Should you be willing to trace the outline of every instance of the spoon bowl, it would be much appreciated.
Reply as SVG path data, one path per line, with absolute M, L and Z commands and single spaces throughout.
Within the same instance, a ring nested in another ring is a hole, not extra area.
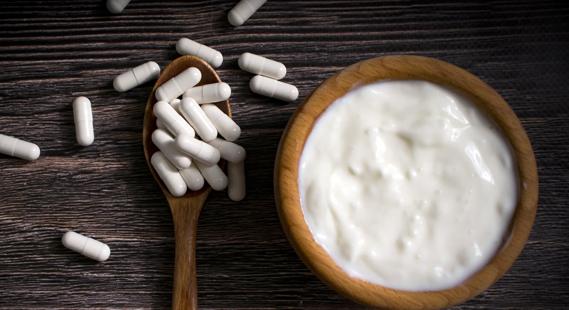
M 207 182 L 200 191 L 188 191 L 183 197 L 174 197 L 168 190 L 152 166 L 150 160 L 153 154 L 159 150 L 151 141 L 152 132 L 156 129 L 156 118 L 153 113 L 153 107 L 156 102 L 155 91 L 159 86 L 188 68 L 195 67 L 201 71 L 202 79 L 196 86 L 221 82 L 221 80 L 213 68 L 200 58 L 192 56 L 183 56 L 174 60 L 163 70 L 148 99 L 145 111 L 143 130 L 143 145 L 146 161 L 154 178 L 157 182 L 168 202 L 172 215 L 175 233 L 175 262 L 172 309 L 197 309 L 197 288 L 195 258 L 196 232 L 199 215 L 211 189 Z M 220 109 L 231 117 L 231 112 L 229 100 L 216 103 Z

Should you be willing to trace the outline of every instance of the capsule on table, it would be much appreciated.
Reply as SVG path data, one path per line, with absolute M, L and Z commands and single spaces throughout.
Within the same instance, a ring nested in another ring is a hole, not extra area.
M 145 83 L 149 81 L 157 78 L 160 74 L 160 68 L 158 64 L 153 61 L 149 61 L 126 71 L 116 77 L 113 82 L 114 89 L 119 92 L 124 92 Z
M 71 250 L 81 254 L 89 258 L 96 260 L 100 262 L 106 261 L 110 256 L 111 251 L 109 246 L 97 240 L 93 239 L 72 231 L 68 231 L 63 235 L 62 240 L 62 244 L 67 248 Z
M 246 156 L 246 150 L 241 146 L 236 144 L 222 139 L 217 138 L 207 143 L 219 150 L 221 158 L 225 159 L 229 162 L 239 162 L 244 160 Z
M 73 102 L 73 110 L 75 127 L 76 135 L 76 139 L 79 144 L 83 146 L 87 146 L 92 144 L 94 140 L 93 118 L 92 114 L 91 103 L 89 99 L 85 97 L 76 97 Z
M 155 146 L 161 151 L 170 162 L 179 169 L 189 168 L 191 164 L 191 159 L 180 151 L 178 149 L 174 138 L 170 136 L 167 132 L 161 129 L 156 129 L 152 134 L 152 141 Z
M 181 55 L 191 55 L 196 56 L 201 58 L 215 68 L 221 66 L 223 59 L 223 55 L 218 51 L 212 48 L 194 41 L 187 38 L 182 38 L 177 41 L 176 47 L 176 51 Z
M 107 0 L 107 4 L 106 4 L 108 11 L 114 14 L 118 14 L 122 12 L 125 8 L 131 1 L 132 0 Z
M 226 83 L 214 83 L 188 89 L 184 94 L 184 97 L 189 97 L 194 99 L 197 103 L 201 104 L 217 102 L 223 101 L 228 99 L 231 94 L 231 90 L 230 86 Z
M 228 14 L 228 20 L 231 25 L 235 26 L 239 26 L 245 23 L 261 6 L 265 4 L 266 0 L 241 0 Z
M 0 153 L 6 155 L 15 157 L 30 161 L 38 159 L 40 155 L 40 148 L 36 144 L 19 139 L 11 136 L 0 134 Z
M 157 100 L 169 102 L 183 94 L 186 90 L 198 84 L 202 76 L 200 70 L 194 67 L 192 67 L 183 71 L 160 86 L 156 91 L 155 95 Z
M 295 101 L 298 97 L 299 93 L 297 88 L 290 84 L 285 83 L 269 78 L 263 76 L 257 75 L 251 79 L 250 83 L 250 87 L 253 92 L 265 96 L 275 98 L 281 100 L 290 102 Z
M 217 130 L 221 136 L 225 138 L 228 141 L 234 141 L 238 139 L 241 133 L 240 127 L 226 114 L 214 104 L 205 104 L 201 106 L 201 107 L 205 113 L 208 118 Z
M 198 161 L 202 162 L 204 165 L 209 166 L 214 165 L 218 163 L 220 159 L 220 151 L 214 147 L 202 141 L 186 135 L 181 135 L 176 138 L 176 145 L 178 149 L 187 154 Z
M 228 195 L 231 200 L 236 201 L 240 201 L 245 198 L 246 192 L 246 181 L 245 176 L 244 161 L 234 163 L 229 161 L 227 168 L 228 168 Z
M 151 158 L 151 164 L 162 181 L 168 190 L 173 196 L 178 197 L 183 196 L 187 190 L 187 186 L 177 168 L 172 165 L 164 155 L 162 152 L 155 152 Z
M 195 133 L 194 129 L 186 121 L 171 105 L 164 101 L 158 101 L 154 106 L 153 110 L 154 114 L 173 135 L 176 136 L 184 134 L 193 137 Z
M 199 171 L 195 166 L 196 165 L 192 165 L 188 168 L 180 170 L 180 175 L 181 173 L 182 177 L 186 183 L 188 188 L 193 191 L 201 190 L 200 189 L 204 187 L 204 182 L 205 182 L 203 177 Z
M 201 108 L 194 99 L 187 97 L 182 99 L 181 110 L 182 114 L 195 130 L 198 136 L 203 140 L 207 142 L 212 140 L 217 137 L 217 130 L 213 124 L 209 119 Z
M 218 165 L 208 166 L 196 161 L 195 163 L 198 169 L 201 173 L 209 185 L 216 191 L 220 191 L 226 188 L 228 184 L 228 180 L 227 177 Z
M 244 53 L 240 55 L 238 60 L 238 64 L 241 69 L 248 72 L 268 77 L 279 80 L 285 77 L 287 71 L 285 65 L 279 62 L 269 59 L 265 57 L 250 53 Z

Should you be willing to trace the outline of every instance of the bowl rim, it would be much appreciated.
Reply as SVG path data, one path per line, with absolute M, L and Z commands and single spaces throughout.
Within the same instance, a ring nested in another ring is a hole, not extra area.
M 474 297 L 495 283 L 512 265 L 521 252 L 529 236 L 536 215 L 538 195 L 538 180 L 536 162 L 530 141 L 520 121 L 505 100 L 492 88 L 474 75 L 461 68 L 446 62 L 429 57 L 406 55 L 396 55 L 373 58 L 359 62 L 348 67 L 326 80 L 315 89 L 297 109 L 289 121 L 280 141 L 275 162 L 274 181 L 275 198 L 281 225 L 289 241 L 300 258 L 318 278 L 343 295 L 361 303 L 376 307 L 405 309 L 440 308 L 458 304 Z M 298 184 L 298 164 L 306 141 L 316 120 L 336 98 L 341 97 L 355 87 L 383 80 L 424 80 L 448 87 L 466 96 L 501 128 L 504 136 L 510 143 L 517 166 L 518 180 L 518 202 L 509 227 L 509 234 L 505 236 L 503 245 L 485 266 L 461 284 L 445 290 L 420 292 L 396 290 L 351 277 L 337 265 L 329 255 L 313 238 L 304 218 L 300 203 Z

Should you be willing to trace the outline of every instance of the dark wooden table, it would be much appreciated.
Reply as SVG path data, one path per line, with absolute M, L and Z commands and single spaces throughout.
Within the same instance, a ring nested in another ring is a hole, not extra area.
M 152 59 L 163 67 L 177 56 L 173 45 L 181 37 L 189 37 L 220 50 L 226 59 L 218 74 L 233 87 L 232 104 L 236 121 L 244 128 L 241 142 L 247 149 L 248 197 L 242 203 L 231 202 L 224 193 L 212 193 L 200 220 L 197 251 L 200 305 L 204 308 L 360 308 L 322 284 L 299 260 L 282 233 L 273 198 L 273 163 L 280 135 L 293 111 L 319 83 L 350 64 L 372 57 L 393 54 L 416 54 L 440 58 L 472 71 L 501 93 L 521 119 L 533 143 L 539 167 L 541 193 L 537 218 L 528 245 L 511 270 L 495 285 L 480 296 L 458 308 L 533 309 L 567 309 L 569 302 L 569 107 L 569 5 L 559 1 L 432 2 L 424 1 L 270 1 L 242 27 L 234 28 L 226 22 L 226 13 L 237 1 L 156 1 L 134 0 L 120 16 L 109 16 L 101 0 L 37 1 L 0 1 L 0 133 L 14 135 L 39 144 L 43 157 L 32 163 L 0 156 L 0 309 L 169 308 L 173 266 L 173 236 L 170 212 L 144 161 L 141 140 L 143 110 L 151 84 L 120 95 L 112 89 L 112 79 L 127 68 Z M 287 104 L 252 94 L 247 86 L 251 76 L 237 68 L 236 57 L 246 51 L 262 54 L 285 63 L 290 71 L 284 81 L 294 83 L 300 90 L 299 101 Z M 112 259 L 100 265 L 62 247 L 60 237 L 69 228 L 107 242 L 112 247 Z M 71 104 L 74 96 L 88 96 L 93 104 L 96 139 L 93 146 L 82 148 L 75 144 Z

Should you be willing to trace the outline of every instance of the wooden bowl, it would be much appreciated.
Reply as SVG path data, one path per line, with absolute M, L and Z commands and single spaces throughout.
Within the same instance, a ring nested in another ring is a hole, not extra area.
M 522 250 L 527 240 L 536 214 L 538 194 L 538 183 L 536 163 L 530 142 L 518 118 L 500 95 L 477 77 L 458 67 L 436 59 L 414 56 L 390 56 L 370 59 L 352 65 L 323 82 L 306 100 L 297 110 L 287 125 L 280 143 L 276 161 L 274 178 L 276 202 L 282 226 L 290 242 L 304 263 L 323 281 L 340 293 L 360 303 L 381 308 L 409 309 L 442 308 L 461 303 L 476 296 L 497 281 L 512 265 Z M 298 183 L 299 171 L 299 162 L 304 145 L 317 119 L 329 105 L 355 87 L 382 80 L 424 80 L 448 87 L 466 96 L 500 126 L 505 136 L 511 144 L 517 165 L 519 198 L 517 206 L 502 246 L 486 266 L 459 285 L 449 289 L 437 291 L 413 292 L 393 289 L 351 277 L 339 267 L 323 248 L 315 241 L 305 221 L 301 207 Z

